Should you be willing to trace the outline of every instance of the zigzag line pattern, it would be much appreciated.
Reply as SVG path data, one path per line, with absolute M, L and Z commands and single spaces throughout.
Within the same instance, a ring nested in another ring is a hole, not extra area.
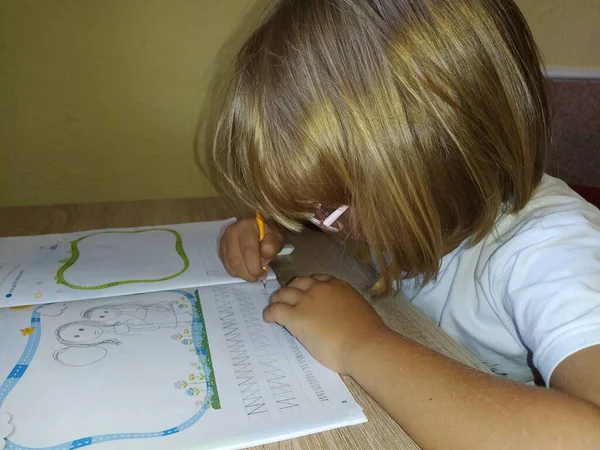
M 255 302 L 246 291 L 234 288 L 234 292 L 242 313 L 246 327 L 249 333 L 258 356 L 258 360 L 262 368 L 279 410 L 287 410 L 299 407 L 299 403 L 295 397 L 292 389 L 288 382 L 285 374 L 281 368 L 280 364 L 267 336 L 261 314 L 257 309 Z M 268 301 L 268 294 L 265 293 L 266 297 Z
M 244 404 L 247 415 L 252 416 L 268 413 L 267 407 L 258 385 L 246 347 L 243 341 L 231 299 L 227 287 L 218 287 L 213 287 L 217 309 L 224 332 L 238 385 Z
M 329 399 L 326 393 L 320 384 L 306 360 L 300 348 L 297 340 L 285 329 L 283 329 L 286 339 L 291 348 L 295 358 L 299 364 L 309 384 L 320 402 L 329 402 Z

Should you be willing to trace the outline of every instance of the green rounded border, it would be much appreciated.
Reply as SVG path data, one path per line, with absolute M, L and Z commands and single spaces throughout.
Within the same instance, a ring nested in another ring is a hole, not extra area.
M 183 248 L 181 235 L 177 231 L 166 228 L 153 228 L 153 229 L 126 231 L 103 231 L 90 234 L 71 242 L 70 246 L 71 250 L 71 257 L 64 265 L 59 268 L 56 277 L 57 283 L 61 284 L 73 289 L 82 290 L 99 290 L 126 284 L 141 283 L 151 283 L 165 281 L 176 278 L 183 273 L 189 268 L 189 260 Z M 169 276 L 157 279 L 139 280 L 129 280 L 117 281 L 94 286 L 79 286 L 69 283 L 65 278 L 65 273 L 78 259 L 80 255 L 78 244 L 85 239 L 102 234 L 133 234 L 149 232 L 154 232 L 157 231 L 165 231 L 174 235 L 176 240 L 175 249 L 184 262 L 184 266 L 181 270 L 174 274 Z

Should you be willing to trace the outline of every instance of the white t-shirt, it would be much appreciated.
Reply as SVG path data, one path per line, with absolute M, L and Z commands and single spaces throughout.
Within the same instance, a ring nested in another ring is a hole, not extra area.
M 545 176 L 535 195 L 520 213 L 500 217 L 495 230 L 476 246 L 469 248 L 464 244 L 443 258 L 438 279 L 421 288 L 414 280 L 402 281 L 401 291 L 410 302 L 422 310 L 446 332 L 470 350 L 496 374 L 526 383 L 533 383 L 535 366 L 547 386 L 554 368 L 568 356 L 589 346 L 600 344 L 600 211 L 580 197 L 560 180 Z

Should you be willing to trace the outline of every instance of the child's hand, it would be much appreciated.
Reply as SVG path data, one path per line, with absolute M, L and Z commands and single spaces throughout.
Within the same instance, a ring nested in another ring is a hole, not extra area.
M 345 373 L 350 371 L 348 357 L 360 346 L 369 344 L 384 334 L 391 332 L 368 302 L 353 288 L 345 282 L 328 275 L 315 275 L 311 277 L 297 277 L 284 288 L 273 294 L 269 306 L 265 309 L 263 314 L 265 321 L 277 323 L 287 328 L 289 332 L 297 338 L 318 361 L 336 372 Z
M 225 229 L 219 245 L 219 256 L 229 274 L 243 279 L 247 281 L 263 280 L 266 274 L 262 267 L 266 265 L 277 255 L 284 245 L 284 235 L 280 230 L 265 224 L 266 234 L 259 246 L 259 232 L 255 219 L 246 218 L 230 225 Z

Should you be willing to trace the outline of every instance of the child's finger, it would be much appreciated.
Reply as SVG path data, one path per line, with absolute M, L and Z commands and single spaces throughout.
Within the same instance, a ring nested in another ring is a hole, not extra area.
M 258 234 L 250 233 L 246 233 L 239 235 L 238 239 L 240 251 L 244 262 L 244 271 L 248 273 L 251 279 L 255 280 L 265 274 L 260 260 Z
M 250 274 L 247 268 L 243 253 L 238 240 L 236 239 L 227 243 L 226 247 L 225 252 L 227 256 L 227 260 L 235 276 L 239 277 L 247 281 L 256 281 L 256 277 Z
M 229 263 L 227 256 L 226 246 L 223 240 L 221 240 L 219 244 L 219 256 L 228 274 L 232 276 L 236 276 L 235 271 L 234 271 Z
M 272 303 L 264 309 L 263 314 L 263 319 L 265 322 L 272 323 L 274 322 L 278 324 L 287 328 L 293 321 L 294 307 L 290 305 L 283 303 Z
M 319 281 L 330 281 L 334 279 L 335 277 L 331 276 L 333 275 L 325 274 L 315 274 L 310 277 L 312 278 Z
M 284 303 L 293 306 L 297 305 L 301 298 L 304 293 L 304 291 L 293 288 L 286 287 L 278 290 L 271 296 L 270 301 L 271 304 L 276 303 Z
M 303 291 L 306 291 L 319 282 L 319 281 L 311 277 L 296 277 L 286 285 L 286 287 L 293 288 Z

